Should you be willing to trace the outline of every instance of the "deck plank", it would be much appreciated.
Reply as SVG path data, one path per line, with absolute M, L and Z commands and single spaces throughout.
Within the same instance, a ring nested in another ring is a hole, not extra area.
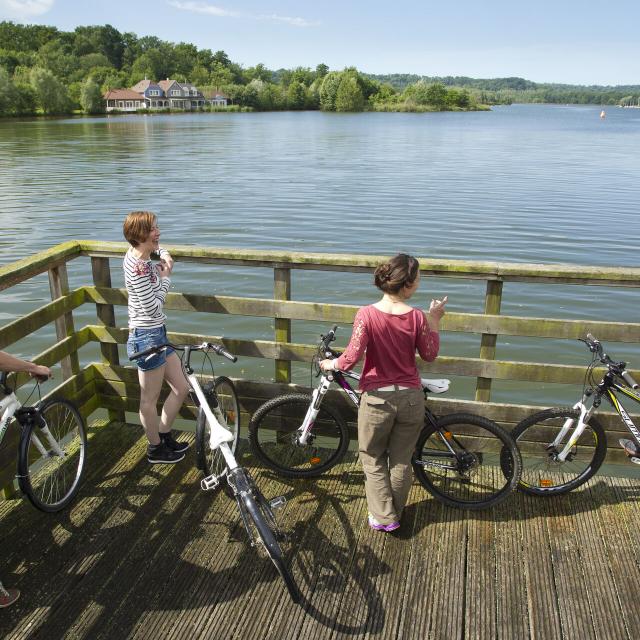
M 469 638 L 527 638 L 543 640 L 616 637 L 629 640 L 640 637 L 640 622 L 634 612 L 640 597 L 640 568 L 635 551 L 640 543 L 640 480 L 597 477 L 587 485 L 563 497 L 540 499 L 518 493 L 496 508 L 479 512 L 446 508 L 415 483 L 398 533 L 372 532 L 367 525 L 362 472 L 354 455 L 320 479 L 284 480 L 257 466 L 246 451 L 241 457 L 268 498 L 283 493 L 290 501 L 279 519 L 290 536 L 284 547 L 303 595 L 302 605 L 292 604 L 272 564 L 249 547 L 234 504 L 223 492 L 201 492 L 193 459 L 172 467 L 148 466 L 140 428 L 116 423 L 90 429 L 89 470 L 73 506 L 60 514 L 41 514 L 22 500 L 0 503 L 0 543 L 3 549 L 2 581 L 23 591 L 20 601 L 0 614 L 0 637 L 15 640 L 72 638 L 92 640 L 128 638 L 174 640 L 205 638 L 284 640 Z

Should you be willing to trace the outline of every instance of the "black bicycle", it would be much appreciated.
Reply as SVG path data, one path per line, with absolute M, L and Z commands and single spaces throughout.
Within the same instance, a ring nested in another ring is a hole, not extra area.
M 0 375 L 0 390 L 5 396 L 0 402 L 0 443 L 13 419 L 19 424 L 21 431 L 18 453 L 17 478 L 21 490 L 35 507 L 44 512 L 56 512 L 67 506 L 77 493 L 85 464 L 87 440 L 84 422 L 76 407 L 66 399 L 52 399 L 29 406 L 22 406 L 12 389 L 7 386 L 7 373 L 3 371 Z M 36 389 L 41 389 L 36 379 Z
M 565 494 L 583 484 L 597 473 L 605 458 L 607 450 L 607 442 L 604 428 L 594 415 L 600 406 L 603 396 L 607 399 L 631 434 L 631 439 L 621 439 L 620 443 L 633 463 L 640 464 L 640 432 L 617 397 L 618 393 L 640 403 L 638 385 L 626 369 L 627 362 L 612 360 L 604 351 L 602 344 L 590 333 L 582 340 L 592 353 L 592 359 L 587 368 L 582 399 L 572 407 L 558 407 L 539 411 L 522 420 L 512 431 L 521 451 L 523 462 L 523 472 L 519 487 L 526 493 L 542 496 Z M 599 382 L 594 370 L 599 363 L 605 365 L 606 370 Z
M 470 413 L 454 413 L 438 417 L 425 405 L 425 421 L 412 461 L 415 474 L 422 485 L 437 499 L 450 506 L 473 509 L 490 507 L 504 500 L 515 488 L 520 477 L 522 465 L 518 449 L 511 435 L 490 419 Z M 297 478 L 318 476 L 333 467 L 343 458 L 349 447 L 349 430 L 340 412 L 323 400 L 332 383 L 336 382 L 357 408 L 360 398 L 347 381 L 347 377 L 358 382 L 360 375 L 345 371 L 321 371 L 317 363 L 322 359 L 339 357 L 330 345 L 335 339 L 336 326 L 320 340 L 314 361 L 319 383 L 312 394 L 289 394 L 276 397 L 263 404 L 254 414 L 249 426 L 249 442 L 254 453 L 263 463 L 281 475 Z M 424 393 L 443 393 L 449 389 L 449 380 L 421 380 Z
M 248 470 L 238 465 L 234 454 L 238 443 L 239 425 L 239 412 L 237 396 L 233 383 L 227 378 L 221 377 L 202 386 L 191 365 L 191 355 L 194 351 L 213 352 L 234 362 L 238 359 L 219 345 L 204 342 L 200 345 L 174 345 L 169 343 L 132 354 L 130 360 L 144 359 L 171 347 L 177 352 L 181 352 L 183 371 L 199 406 L 196 433 L 196 453 L 198 466 L 204 471 L 206 477 L 201 480 L 201 489 L 212 490 L 219 486 L 223 478 L 230 488 L 237 503 L 242 521 L 252 547 L 261 546 L 267 553 L 283 580 L 292 600 L 297 603 L 301 601 L 301 595 L 283 556 L 278 540 L 284 537 L 279 530 L 273 510 L 282 506 L 287 502 L 282 495 L 268 502 L 258 488 Z

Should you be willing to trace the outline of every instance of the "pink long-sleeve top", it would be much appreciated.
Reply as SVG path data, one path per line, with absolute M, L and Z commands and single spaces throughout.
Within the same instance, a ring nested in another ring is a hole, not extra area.
M 345 351 L 335 362 L 336 368 L 349 371 L 365 356 L 365 360 L 359 387 L 363 392 L 394 384 L 409 387 L 421 387 L 420 378 L 415 360 L 416 349 L 423 361 L 432 361 L 437 357 L 439 349 L 439 332 L 430 329 L 424 313 L 417 309 L 398 315 L 388 314 L 371 305 L 359 309 L 355 317 L 351 339 Z

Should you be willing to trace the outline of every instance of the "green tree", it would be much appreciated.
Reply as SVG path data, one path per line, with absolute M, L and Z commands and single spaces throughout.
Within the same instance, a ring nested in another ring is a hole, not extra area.
M 427 103 L 439 108 L 441 108 L 445 106 L 447 99 L 447 91 L 445 87 L 442 83 L 434 83 L 429 86 L 426 93 Z
M 12 89 L 11 96 L 11 113 L 21 116 L 26 115 L 31 115 L 35 113 L 37 108 L 37 97 L 35 92 L 31 85 L 20 82 L 15 82 Z
M 81 86 L 80 99 L 79 101 L 82 108 L 86 113 L 93 114 L 103 112 L 105 106 L 100 87 L 92 78 L 88 78 Z
M 209 78 L 210 83 L 216 87 L 221 87 L 227 84 L 232 84 L 234 79 L 232 71 L 221 63 L 216 61 L 213 65 Z
M 358 112 L 363 110 L 365 101 L 364 96 L 357 79 L 352 73 L 343 73 L 337 90 L 335 102 L 335 110 L 339 112 Z
M 300 110 L 305 108 L 307 100 L 305 85 L 301 82 L 297 81 L 292 81 L 287 90 L 287 108 L 295 110 Z
M 31 85 L 35 93 L 38 105 L 45 114 L 57 114 L 67 112 L 70 108 L 70 101 L 64 86 L 53 74 L 49 69 L 36 67 L 31 70 L 30 79 Z
M 6 115 L 10 112 L 11 106 L 11 95 L 13 88 L 13 84 L 10 79 L 8 71 L 3 67 L 0 66 L 0 115 Z
M 70 46 L 59 40 L 52 40 L 41 47 L 38 52 L 38 66 L 43 67 L 49 70 L 57 77 L 65 80 L 69 80 L 73 74 L 79 67 L 78 57 L 72 54 Z
M 329 71 L 329 67 L 325 64 L 321 63 L 316 66 L 315 73 L 316 79 L 321 78 L 322 78 L 327 75 Z
M 325 75 L 320 86 L 319 94 L 320 104 L 320 108 L 324 111 L 335 111 L 335 105 L 336 97 L 341 78 L 341 72 L 331 72 Z

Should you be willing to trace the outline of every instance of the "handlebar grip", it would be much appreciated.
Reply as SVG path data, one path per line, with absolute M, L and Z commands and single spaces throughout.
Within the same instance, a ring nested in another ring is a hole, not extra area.
M 636 383 L 632 376 L 625 370 L 621 373 L 622 378 L 626 381 L 629 386 L 634 389 L 638 389 L 639 387 L 638 383 Z
M 130 361 L 141 359 L 149 355 L 160 352 L 161 350 L 166 349 L 166 345 L 157 346 L 151 347 L 145 350 L 132 354 L 129 358 Z
M 237 357 L 229 352 L 220 345 L 212 345 L 212 350 L 214 350 L 217 354 L 222 356 L 235 363 L 237 361 Z

